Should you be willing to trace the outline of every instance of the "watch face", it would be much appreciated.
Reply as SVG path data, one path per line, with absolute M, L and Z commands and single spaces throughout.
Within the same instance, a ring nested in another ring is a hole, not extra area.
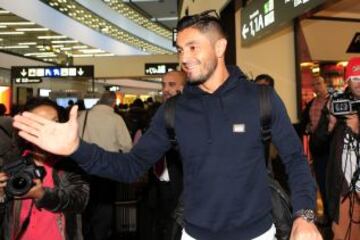
M 303 210 L 301 215 L 302 215 L 304 219 L 310 222 L 314 222 L 315 220 L 315 214 L 313 210 L 309 209 L 304 209 L 306 210 Z

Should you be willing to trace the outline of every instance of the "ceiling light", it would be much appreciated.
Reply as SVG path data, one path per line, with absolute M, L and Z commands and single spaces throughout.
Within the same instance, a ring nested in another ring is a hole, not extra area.
M 10 12 L 11 11 L 4 10 L 0 10 L 0 14 L 9 14 Z
M 69 38 L 67 36 L 59 35 L 55 35 L 51 36 L 39 36 L 36 38 L 41 39 L 60 39 Z
M 151 21 L 177 21 L 178 19 L 178 17 L 162 17 L 158 18 L 151 18 Z
M 0 28 L 4 29 L 2 28 L 6 28 L 8 27 L 4 25 L 0 25 Z
M 35 25 L 35 23 L 31 22 L 0 22 L 0 25 L 9 25 L 7 26 L 13 25 L 11 26 L 16 25 Z
M 72 46 L 73 49 L 85 49 L 89 47 L 85 45 L 78 45 L 76 46 Z
M 44 28 L 17 28 L 16 31 L 22 31 L 26 32 L 35 31 L 47 31 L 50 29 Z
M 24 34 L 24 32 L 10 31 L 8 32 L 0 32 L 0 35 L 20 35 Z
M 70 56 L 75 57 L 91 57 L 94 55 L 90 54 L 73 54 Z
M 30 53 L 25 53 L 24 56 L 30 56 L 45 55 L 51 55 L 51 56 L 55 54 L 52 52 L 32 52 Z
M 18 45 L 35 45 L 38 43 L 36 42 L 22 42 L 18 43 Z
M 54 40 L 56 41 L 51 41 L 51 42 L 56 44 L 67 43 L 78 43 L 78 41 L 76 40 Z
M 18 49 L 25 48 L 29 48 L 29 46 L 25 45 L 14 45 L 10 46 L 3 46 L 4 49 Z
M 102 57 L 115 56 L 115 54 L 111 53 L 106 53 L 102 54 L 96 54 L 93 56 L 98 57 Z
M 99 49 L 82 49 L 78 51 L 81 51 L 79 52 L 88 53 L 103 53 L 106 51 Z

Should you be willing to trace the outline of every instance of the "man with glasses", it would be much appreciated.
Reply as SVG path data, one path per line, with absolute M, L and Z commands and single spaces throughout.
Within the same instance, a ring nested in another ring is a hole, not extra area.
M 207 11 L 203 13 L 182 18 L 177 25 L 177 47 L 182 70 L 186 73 L 188 83 L 176 103 L 175 122 L 175 131 L 184 170 L 184 187 L 185 229 L 182 239 L 217 240 L 274 239 L 275 229 L 272 222 L 271 211 L 272 207 L 264 156 L 264 146 L 262 142 L 260 124 L 258 87 L 249 81 L 237 67 L 226 66 L 224 58 L 227 42 L 225 34 L 215 11 Z M 93 145 L 81 141 L 73 132 L 77 130 L 76 117 L 76 107 L 71 112 L 70 121 L 65 125 L 54 124 L 29 113 L 16 117 L 14 126 L 20 129 L 20 135 L 49 151 L 64 155 L 71 155 L 87 172 L 123 181 L 132 181 L 138 177 L 168 150 L 171 146 L 164 119 L 164 108 L 160 107 L 153 119 L 150 127 L 130 153 L 124 154 L 107 152 Z M 272 111 L 272 123 L 273 139 L 288 170 L 292 193 L 295 216 L 291 240 L 314 240 L 321 239 L 312 218 L 303 213 L 311 213 L 315 206 L 315 186 L 306 161 L 303 155 L 301 144 L 292 126 L 282 102 L 274 91 L 271 95 Z

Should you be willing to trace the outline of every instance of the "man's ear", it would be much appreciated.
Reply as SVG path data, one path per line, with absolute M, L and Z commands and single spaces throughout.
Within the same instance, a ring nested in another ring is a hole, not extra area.
M 220 58 L 224 57 L 225 52 L 227 45 L 227 40 L 224 38 L 220 38 L 220 39 L 216 41 L 215 45 L 215 49 L 216 55 L 219 59 Z

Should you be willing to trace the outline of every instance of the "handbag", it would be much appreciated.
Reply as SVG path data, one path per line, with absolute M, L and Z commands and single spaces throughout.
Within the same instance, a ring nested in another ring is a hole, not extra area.
M 261 130 L 262 140 L 264 144 L 264 152 L 267 170 L 268 172 L 268 183 L 271 191 L 272 211 L 272 215 L 274 224 L 276 228 L 276 238 L 279 240 L 285 240 L 289 239 L 291 232 L 293 219 L 292 212 L 292 208 L 290 198 L 286 192 L 275 178 L 273 173 L 269 159 L 269 154 L 271 139 L 271 114 L 270 87 L 263 85 L 259 85 L 260 93 L 260 112 Z
M 260 93 L 259 103 L 260 105 L 260 116 L 262 140 L 264 144 L 264 152 L 267 170 L 268 172 L 268 183 L 271 192 L 272 212 L 273 221 L 276 229 L 276 238 L 279 240 L 288 240 L 290 236 L 293 222 L 292 209 L 290 198 L 286 192 L 275 178 L 271 166 L 269 159 L 269 154 L 271 139 L 271 115 L 270 86 L 259 85 Z M 174 128 L 175 120 L 175 113 L 176 101 L 179 95 L 177 95 L 165 101 L 164 111 L 164 115 L 166 128 L 169 139 L 173 147 L 176 148 L 177 144 Z M 183 200 L 180 196 L 179 202 L 173 213 L 173 217 L 179 225 L 184 226 L 184 207 Z

